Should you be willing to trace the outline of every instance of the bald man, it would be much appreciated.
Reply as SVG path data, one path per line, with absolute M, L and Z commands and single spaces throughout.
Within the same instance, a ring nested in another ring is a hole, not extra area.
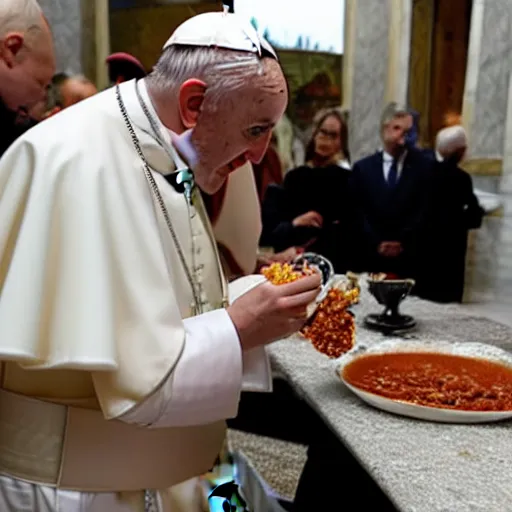
M 36 0 L 1 0 L 0 5 L 0 157 L 12 143 L 36 122 L 29 115 L 46 97 L 46 90 L 55 72 L 55 57 L 51 31 Z
M 438 302 L 463 302 L 464 281 L 468 231 L 481 227 L 483 212 L 474 193 L 471 176 L 458 166 L 466 154 L 468 144 L 465 130 L 462 126 L 456 125 L 444 129 L 439 132 L 436 139 L 436 163 L 433 170 L 430 215 L 430 222 L 424 242 L 426 247 L 422 254 L 425 259 L 422 268 L 425 275 L 418 292 L 425 298 Z

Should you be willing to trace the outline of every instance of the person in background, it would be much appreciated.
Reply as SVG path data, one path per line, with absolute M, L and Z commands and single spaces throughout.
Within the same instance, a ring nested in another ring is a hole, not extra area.
M 468 230 L 480 228 L 484 213 L 474 192 L 471 176 L 458 166 L 467 152 L 467 138 L 464 128 L 458 124 L 439 131 L 436 138 L 436 164 L 433 170 L 428 229 L 424 242 L 424 248 L 421 252 L 423 260 L 422 268 L 423 278 L 417 292 L 424 298 L 439 302 L 462 302 L 464 289 L 465 264 Z
M 351 197 L 356 214 L 362 249 L 361 264 L 366 271 L 391 273 L 406 278 L 415 276 L 417 269 L 417 247 L 426 218 L 428 199 L 425 193 L 429 182 L 431 163 L 415 148 L 407 145 L 407 136 L 413 125 L 413 119 L 408 109 L 392 102 L 384 109 L 381 120 L 381 136 L 383 149 L 355 163 L 352 171 L 351 188 Z
M 130 54 L 122 52 L 118 52 L 110 55 L 106 60 L 106 63 L 108 67 L 109 79 L 111 84 L 119 84 L 134 79 L 141 79 L 145 77 L 147 73 L 143 65 L 137 58 Z
M 91 80 L 82 75 L 77 75 L 69 77 L 60 83 L 58 87 L 60 94 L 60 103 L 63 109 L 67 108 L 94 95 L 98 93 L 98 90 Z
M 312 138 L 307 147 L 306 156 L 307 164 L 287 172 L 282 187 L 269 187 L 262 206 L 263 229 L 261 245 L 273 247 L 276 252 L 283 251 L 291 247 L 300 247 L 320 254 L 332 260 L 337 271 L 345 271 L 346 261 L 341 258 L 336 249 L 341 237 L 349 228 L 348 185 L 350 170 L 347 128 L 339 109 L 330 109 L 320 112 L 316 117 Z
M 98 91 L 95 85 L 88 79 L 82 75 L 78 75 L 70 76 L 64 73 L 58 73 L 52 79 L 52 83 L 48 93 L 47 111 L 42 118 L 48 118 L 65 109 L 98 93 Z
M 349 148 L 348 145 L 348 138 L 347 111 L 335 108 L 321 110 L 315 116 L 313 124 L 313 132 L 312 137 L 306 148 L 306 162 L 311 167 L 324 167 L 333 164 L 347 170 L 351 169 Z
M 37 117 L 40 112 L 40 107 L 45 100 L 47 88 L 55 71 L 55 59 L 53 43 L 50 28 L 36 0 L 1 0 L 0 5 L 0 157 L 11 144 L 22 134 L 37 123 L 37 119 L 32 118 L 31 114 Z

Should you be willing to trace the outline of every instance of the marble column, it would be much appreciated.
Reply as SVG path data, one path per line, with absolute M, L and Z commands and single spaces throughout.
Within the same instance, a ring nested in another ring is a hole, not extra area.
M 385 99 L 386 102 L 395 101 L 403 105 L 407 104 L 409 72 L 409 67 L 411 44 L 412 16 L 413 9 L 412 0 L 391 0 L 391 5 L 389 39 L 389 53 Z
M 481 229 L 471 234 L 466 277 L 466 301 L 512 302 L 512 181 L 510 177 L 512 173 L 512 92 L 509 87 L 512 68 L 512 4 L 509 0 L 474 0 L 472 14 L 463 110 L 463 122 L 467 130 L 469 139 L 469 163 L 467 167 L 472 173 L 475 186 L 490 192 L 500 193 L 503 204 L 502 211 L 485 219 Z
M 347 0 L 347 20 L 351 20 L 355 24 L 352 28 L 353 40 L 348 42 L 352 56 L 351 69 L 345 71 L 351 75 L 350 92 L 350 102 L 347 106 L 350 110 L 349 140 L 352 158 L 356 160 L 375 151 L 380 146 L 379 131 L 379 121 L 385 99 L 387 79 L 387 66 L 389 54 L 389 38 L 390 6 L 391 0 L 367 1 Z
M 94 24 L 95 32 L 96 60 L 95 72 L 97 85 L 101 90 L 109 86 L 109 82 L 108 69 L 105 62 L 110 53 L 110 27 L 109 4 L 109 0 L 95 0 Z
M 469 158 L 501 159 L 503 155 L 507 107 L 509 78 L 512 67 L 512 47 L 511 43 L 512 3 L 508 0 L 473 0 L 468 59 L 463 106 L 463 121 L 467 129 L 470 143 Z
M 343 67 L 344 107 L 350 110 L 349 140 L 352 158 L 356 160 L 377 150 L 380 145 L 380 117 L 385 104 L 390 101 L 406 102 L 408 79 L 412 0 L 382 0 L 376 1 L 346 0 L 345 50 Z

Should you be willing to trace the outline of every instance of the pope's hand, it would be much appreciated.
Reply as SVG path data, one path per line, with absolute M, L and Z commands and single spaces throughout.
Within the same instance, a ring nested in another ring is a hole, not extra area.
M 286 337 L 300 330 L 306 321 L 307 317 L 306 307 L 314 301 L 321 289 L 321 275 L 315 274 L 287 284 L 277 285 L 266 282 L 253 288 L 235 301 L 226 309 L 237 330 L 243 350 L 249 350 L 257 346 L 264 345 Z

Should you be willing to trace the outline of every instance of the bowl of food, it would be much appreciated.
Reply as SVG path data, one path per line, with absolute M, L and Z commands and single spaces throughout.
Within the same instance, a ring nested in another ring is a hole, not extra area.
M 469 342 L 419 341 L 415 342 L 393 339 L 367 347 L 360 346 L 357 350 L 343 356 L 337 369 L 337 375 L 352 392 L 369 405 L 391 413 L 429 421 L 449 423 L 481 423 L 512 419 L 512 353 L 491 345 Z

